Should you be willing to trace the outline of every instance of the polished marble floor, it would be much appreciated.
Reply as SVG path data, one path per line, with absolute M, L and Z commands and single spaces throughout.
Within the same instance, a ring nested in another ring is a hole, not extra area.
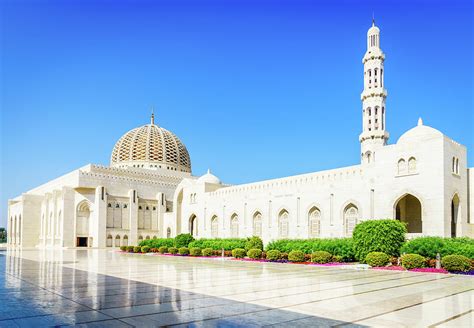
M 104 327 L 130 327 L 184 326 L 235 327 L 281 326 L 290 327 L 369 326 L 402 327 L 474 327 L 474 278 L 468 276 L 348 269 L 282 264 L 245 262 L 219 259 L 207 259 L 125 254 L 110 250 L 0 250 L 0 327 L 37 327 L 74 325 Z

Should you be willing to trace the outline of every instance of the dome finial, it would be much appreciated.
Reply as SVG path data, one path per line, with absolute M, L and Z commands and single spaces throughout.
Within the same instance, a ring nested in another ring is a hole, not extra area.
M 372 18 L 372 26 L 375 26 L 375 22 L 374 13 L 373 11 Z
M 423 125 L 423 121 L 421 117 L 419 117 L 418 122 L 418 126 L 422 126 Z
M 207 174 L 210 174 L 211 173 L 209 168 L 208 167 Z
M 152 105 L 151 112 L 151 124 L 154 125 L 154 108 Z

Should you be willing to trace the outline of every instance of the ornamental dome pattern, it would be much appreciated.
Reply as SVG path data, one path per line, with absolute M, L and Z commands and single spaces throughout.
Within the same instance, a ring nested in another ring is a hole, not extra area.
M 189 154 L 185 146 L 175 134 L 155 124 L 152 116 L 151 123 L 131 130 L 125 134 L 118 140 L 113 149 L 111 157 L 111 167 L 136 167 L 150 169 L 165 169 L 183 172 L 191 173 L 191 162 Z

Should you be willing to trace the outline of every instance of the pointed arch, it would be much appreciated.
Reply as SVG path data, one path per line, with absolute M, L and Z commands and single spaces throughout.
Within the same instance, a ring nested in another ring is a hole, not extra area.
M 116 235 L 115 240 L 114 246 L 116 247 L 120 247 L 121 245 L 121 239 L 120 235 Z
M 112 235 L 109 234 L 107 237 L 106 242 L 106 247 L 112 247 L 113 245 L 113 239 Z
M 194 214 L 192 214 L 189 218 L 188 222 L 188 226 L 189 232 L 193 237 L 197 237 L 198 233 L 198 220 L 196 215 Z
M 321 224 L 321 212 L 318 207 L 314 206 L 308 211 L 308 237 L 311 238 L 316 238 L 320 237 L 320 232 L 321 232 L 320 228 Z
M 237 213 L 233 213 L 231 217 L 231 238 L 238 238 L 239 236 L 239 218 Z
M 211 219 L 211 237 L 214 238 L 218 238 L 219 234 L 219 221 L 217 215 L 213 215 Z
M 289 235 L 289 214 L 288 210 L 284 209 L 281 209 L 278 215 L 278 234 L 279 238 L 287 238 Z
M 455 193 L 452 198 L 451 201 L 451 208 L 450 229 L 450 236 L 453 238 L 457 237 L 457 226 L 460 221 L 461 221 L 460 214 L 461 214 L 460 207 L 460 199 L 457 193 Z
M 394 204 L 395 214 L 396 219 L 407 224 L 407 233 L 422 233 L 422 203 L 418 197 L 411 193 L 405 193 L 397 199 Z
M 128 235 L 124 235 L 123 239 L 122 246 L 128 246 Z
M 253 217 L 253 236 L 263 237 L 262 236 L 262 216 L 261 212 L 257 210 L 257 211 L 254 212 Z
M 359 210 L 358 206 L 351 202 L 344 207 L 343 213 L 344 235 L 347 237 L 351 237 L 354 229 L 357 224 L 358 224 L 359 220 Z

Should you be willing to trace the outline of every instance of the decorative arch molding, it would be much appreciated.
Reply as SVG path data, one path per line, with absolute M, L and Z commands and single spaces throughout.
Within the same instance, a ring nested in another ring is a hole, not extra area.
M 85 199 L 81 201 L 76 205 L 76 211 L 86 211 L 92 212 L 93 210 L 93 206 L 91 202 L 89 200 Z
M 316 208 L 320 211 L 321 215 L 322 218 L 323 216 L 323 211 L 320 203 L 314 202 L 309 204 L 306 208 L 306 215 L 308 215 L 312 209 Z
M 403 189 L 402 193 L 398 194 L 399 196 L 392 197 L 391 203 L 393 208 L 393 218 L 396 218 L 396 207 L 397 203 L 407 195 L 411 195 L 417 198 L 421 204 L 422 218 L 422 222 L 425 215 L 424 211 L 425 207 L 425 203 L 423 197 L 422 197 L 416 192 L 412 190 L 408 189 Z
M 362 221 L 363 213 L 362 207 L 360 203 L 357 200 L 353 199 L 349 199 L 343 203 L 340 209 L 340 219 L 341 217 L 343 222 L 344 220 L 343 221 L 344 215 L 344 213 L 347 207 L 351 204 L 357 207 L 359 215 L 360 221 Z M 343 224 L 344 226 L 344 221 Z
M 342 214 L 341 214 L 344 232 L 344 236 L 348 237 L 352 236 L 353 231 L 356 225 L 361 222 L 362 212 L 360 208 L 360 203 L 353 201 L 347 201 L 342 208 Z M 356 213 L 349 213 L 350 209 L 355 209 Z
M 195 214 L 193 213 L 189 216 L 188 221 L 188 231 L 192 236 L 196 237 L 198 234 L 198 216 Z

